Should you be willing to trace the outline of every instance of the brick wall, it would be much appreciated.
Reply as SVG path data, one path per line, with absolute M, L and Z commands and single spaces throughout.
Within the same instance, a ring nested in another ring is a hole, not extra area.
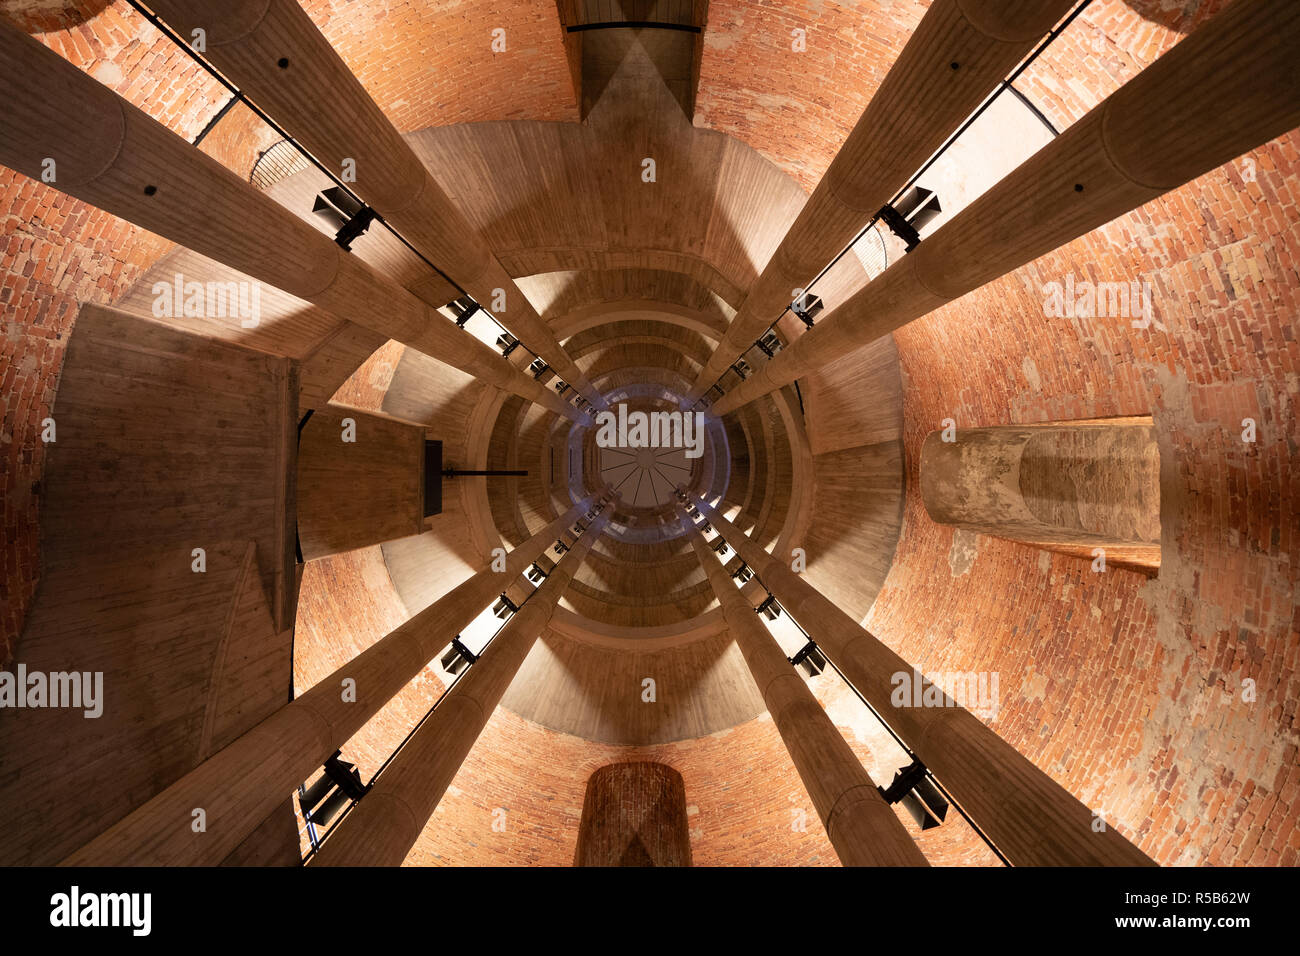
M 753 146 L 811 193 L 928 7 L 928 0 L 863 0 L 854 3 L 831 0 L 710 0 L 694 123 L 734 136 Z M 792 30 L 805 30 L 806 51 L 794 52 Z
M 995 670 L 1001 672 L 1002 708 L 995 727 L 1006 739 L 1131 836 L 1159 863 L 1297 863 L 1299 849 L 1296 699 L 1300 689 L 1300 601 L 1297 597 L 1296 446 L 1300 351 L 1293 321 L 1299 307 L 1300 135 L 1290 134 L 901 330 L 896 336 L 905 376 L 905 437 L 910 481 L 903 534 L 890 576 L 867 623 L 889 644 L 924 670 Z M 916 470 L 920 441 L 946 417 L 965 427 L 1148 413 L 1154 416 L 1162 454 L 1162 569 L 1154 581 L 1120 569 L 1094 574 L 1089 562 L 981 536 L 973 539 L 931 522 L 920 502 Z M 1157 324 L 1135 329 L 1130 319 L 1047 319 L 1041 286 L 1070 272 L 1097 281 L 1144 279 L 1152 284 Z M 1243 442 L 1243 418 L 1258 422 L 1258 441 Z M 1257 684 L 1254 703 L 1243 699 L 1246 678 Z
M 518 119 L 577 121 L 578 112 L 555 4 L 550 0 L 499 0 L 490 4 L 472 0 L 445 0 L 436 4 L 417 0 L 302 0 L 302 5 L 397 128 L 403 133 L 461 122 Z M 504 29 L 505 51 L 493 52 L 493 30 Z

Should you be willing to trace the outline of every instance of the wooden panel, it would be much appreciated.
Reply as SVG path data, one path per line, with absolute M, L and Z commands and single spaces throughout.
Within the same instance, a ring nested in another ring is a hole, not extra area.
M 887 336 L 854 351 L 800 381 L 809 423 L 808 433 L 814 455 L 901 439 L 903 422 L 902 386 L 897 353 L 892 336 Z
M 307 560 L 421 533 L 424 528 L 423 495 L 424 429 L 354 410 L 332 406 L 317 411 L 304 425 L 299 438 L 298 469 L 298 532 L 302 556 Z M 354 424 L 355 441 L 344 441 L 343 423 L 346 418 Z
M 808 561 L 806 576 L 809 582 L 857 621 L 864 619 L 887 577 L 901 530 L 904 493 L 903 445 L 900 440 L 827 453 L 814 457 L 815 487 L 812 522 L 804 542 Z
M 283 510 L 292 499 L 293 446 L 283 439 L 295 421 L 288 362 L 167 328 L 110 309 L 83 308 L 71 337 L 54 410 L 58 440 L 48 447 L 42 515 L 43 576 L 15 657 L 31 671 L 103 672 L 103 715 L 95 720 L 69 709 L 8 710 L 0 721 L 0 815 L 7 823 L 0 859 L 3 864 L 54 864 L 196 765 L 203 749 L 241 732 L 268 707 L 285 702 L 289 684 L 288 633 L 292 621 L 273 626 L 269 609 L 294 598 L 293 539 L 284 532 Z M 206 550 L 206 571 L 192 571 L 194 548 Z
M 601 645 L 548 631 L 533 648 L 502 701 L 503 706 L 541 725 L 590 740 L 612 744 L 645 745 L 698 737 L 739 724 L 766 710 L 743 659 L 727 632 L 673 646 L 644 646 L 636 640 Z M 656 699 L 652 704 L 642 700 L 644 678 L 656 681 Z

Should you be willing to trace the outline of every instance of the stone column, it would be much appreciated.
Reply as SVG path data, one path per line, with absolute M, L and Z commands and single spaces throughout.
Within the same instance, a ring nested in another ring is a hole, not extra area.
M 722 606 L 727 625 L 741 651 L 840 860 L 845 866 L 926 866 L 927 861 L 892 808 L 884 800 L 870 776 L 739 589 L 697 529 L 690 534 L 691 543 Z
M 1034 425 L 960 429 L 945 442 L 943 432 L 932 432 L 922 444 L 919 473 L 922 498 L 928 514 L 935 522 L 1026 543 L 1039 548 L 1091 558 L 1095 548 L 1103 549 L 1107 563 L 1149 571 L 1160 568 L 1160 454 L 1150 417 Z
M 920 705 L 932 683 L 923 679 L 900 707 L 894 705 L 895 674 L 915 682 L 914 668 L 789 568 L 789 564 L 768 554 L 707 503 L 697 500 L 699 509 L 791 615 L 803 625 L 824 652 L 883 717 L 1013 865 L 1139 866 L 1155 864 L 1108 823 L 1094 830 L 1097 820 L 1089 809 L 970 712 L 954 703 L 936 688 L 928 698 L 942 702 L 940 706 Z
M 275 807 L 405 686 L 508 585 L 516 580 L 558 537 L 591 507 L 595 498 L 585 499 L 507 555 L 505 572 L 493 571 L 490 564 L 141 806 L 65 860 L 62 865 L 87 866 L 146 865 L 155 866 L 218 865 Z M 206 831 L 198 834 L 192 828 L 196 808 L 204 811 Z M 355 700 L 345 700 L 341 686 L 345 680 L 354 681 Z
M 533 595 L 517 611 L 488 646 L 480 659 L 457 681 L 379 777 L 374 786 L 328 837 L 308 864 L 320 866 L 399 866 L 415 843 L 534 644 L 550 620 L 558 600 L 609 520 L 604 514 L 595 518 Z

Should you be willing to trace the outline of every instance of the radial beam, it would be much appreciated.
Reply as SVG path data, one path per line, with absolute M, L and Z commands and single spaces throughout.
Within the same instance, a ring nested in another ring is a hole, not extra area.
M 799 676 L 775 640 L 684 511 L 679 516 L 691 526 L 689 540 L 722 607 L 731 637 L 736 641 L 837 855 L 845 866 L 925 866 L 929 863 L 819 702 Z
M 1105 820 L 1092 811 L 973 715 L 916 673 L 913 667 L 793 571 L 784 561 L 775 559 L 702 499 L 694 498 L 698 508 L 790 614 L 811 634 L 817 645 L 895 731 L 1006 858 L 1015 865 L 1150 866 L 1152 861 Z M 912 692 L 894 704 L 901 674 L 903 683 L 913 683 Z
M 559 599 L 610 519 L 606 514 L 595 518 L 540 586 L 515 613 L 464 676 L 455 683 L 393 759 L 355 809 L 346 816 L 308 863 L 315 866 L 399 866 L 413 847 L 528 654 L 551 619 Z
M 921 317 L 1300 125 L 1300 74 L 1295 65 L 1300 42 L 1300 5 L 1291 0 L 1239 0 L 1152 64 L 829 315 L 712 406 L 721 416 Z
M 884 207 L 962 122 L 975 111 L 1078 0 L 934 0 L 778 248 L 750 290 L 742 306 L 688 394 L 688 401 L 699 399 L 766 330 L 802 287 L 851 242 L 870 218 Z
M 507 556 L 505 572 L 486 567 L 175 782 L 66 859 L 62 865 L 87 866 L 148 865 L 152 866 L 217 865 L 240 844 L 290 793 L 425 668 L 440 650 L 593 505 L 594 497 L 578 503 Z M 206 828 L 202 833 L 193 830 L 196 810 L 202 810 Z M 349 680 L 356 700 L 346 699 L 341 690 Z
M 0 112 L 0 163 L 241 272 L 413 348 L 484 381 L 581 423 L 587 419 L 553 392 L 405 290 L 387 280 L 292 213 L 33 38 L 0 19 L 0 98 L 7 104 Z

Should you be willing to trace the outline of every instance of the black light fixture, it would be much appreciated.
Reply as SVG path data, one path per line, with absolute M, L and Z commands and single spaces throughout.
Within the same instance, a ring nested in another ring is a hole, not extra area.
M 806 293 L 791 303 L 790 310 L 809 328 L 813 327 L 815 318 L 825 307 L 820 297 Z
M 519 340 L 507 332 L 503 332 L 496 340 L 496 346 L 502 350 L 502 356 L 508 358 L 519 345 Z
M 732 578 L 743 584 L 747 583 L 753 576 L 753 572 L 743 560 L 736 570 L 732 572 Z
M 375 211 L 368 206 L 359 202 L 341 187 L 334 185 L 316 196 L 312 211 L 332 226 L 336 230 L 335 242 L 346 251 L 350 251 L 351 243 L 367 230 L 376 217 Z
M 457 327 L 463 329 L 468 322 L 481 308 L 478 303 L 469 296 L 465 295 L 447 304 L 442 311 L 454 320 Z
M 775 599 L 774 595 L 769 593 L 763 602 L 755 608 L 755 612 L 764 616 L 770 621 L 776 620 L 780 616 L 781 610 Z
M 883 206 L 877 216 L 904 244 L 906 253 L 913 251 L 921 242 L 920 231 L 943 211 L 936 193 L 923 187 L 913 186 L 896 204 Z
M 501 620 L 505 620 L 518 611 L 518 606 L 503 592 L 493 606 L 493 614 Z
M 941 825 L 946 816 L 948 802 L 927 775 L 927 770 L 917 757 L 908 767 L 896 772 L 894 779 L 888 788 L 881 787 L 877 788 L 887 803 L 894 804 L 901 803 L 922 830 L 928 830 Z
M 755 346 L 769 358 L 773 358 L 778 351 L 783 347 L 779 337 L 774 330 L 769 330 L 767 333 L 755 342 Z
M 742 380 L 746 380 L 751 371 L 751 369 L 747 362 L 742 358 L 738 358 L 730 367 Z
M 367 789 L 362 783 L 360 774 L 351 763 L 341 760 L 341 751 L 337 751 L 325 761 L 323 776 L 301 794 L 299 800 L 304 819 L 308 822 L 318 826 L 326 826 L 346 806 L 353 801 L 361 799 Z
M 563 394 L 569 388 L 568 384 L 561 380 L 557 380 L 554 387 L 558 394 Z
M 440 660 L 443 670 L 452 675 L 458 675 L 467 667 L 477 662 L 478 656 L 473 653 L 462 643 L 458 634 L 444 651 Z
M 534 583 L 539 583 L 548 577 L 548 572 L 541 567 L 538 563 L 534 562 L 530 567 L 526 573 L 529 580 Z
M 728 545 L 723 537 L 719 534 L 710 544 L 711 549 L 720 556 L 725 556 L 729 551 Z
M 569 546 L 564 541 L 560 540 L 554 544 L 554 550 L 557 555 L 561 555 L 569 550 Z
M 542 358 L 538 357 L 533 360 L 529 367 L 529 371 L 533 374 L 536 379 L 540 379 L 543 374 L 549 369 L 549 366 Z
M 793 657 L 789 658 L 791 664 L 797 667 L 801 667 L 810 678 L 817 676 L 825 670 L 826 660 L 813 640 L 809 640 Z

